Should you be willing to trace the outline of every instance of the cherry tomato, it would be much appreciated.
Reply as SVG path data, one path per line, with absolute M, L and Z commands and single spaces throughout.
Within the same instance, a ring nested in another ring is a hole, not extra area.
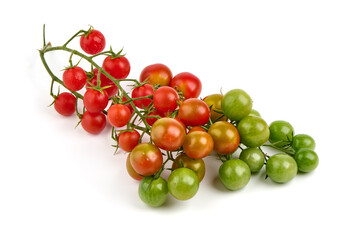
M 313 151 L 314 150 L 304 148 L 297 151 L 294 157 L 298 167 L 298 170 L 302 172 L 306 172 L 307 173 L 312 171 L 317 168 L 319 161 L 318 155 Z
M 253 116 L 246 116 L 239 122 L 237 128 L 240 135 L 241 140 L 242 141 L 240 142 L 249 147 L 258 147 L 266 143 L 269 138 L 270 134 L 269 128 L 266 122 L 261 118 Z
M 267 160 L 266 167 L 266 172 L 268 177 L 275 182 L 280 183 L 284 183 L 288 182 L 294 178 L 297 174 L 298 168 L 297 169 L 297 164 L 293 157 L 287 154 L 283 153 L 279 153 L 272 156 Z
M 55 101 L 54 103 L 54 107 L 56 111 L 60 114 L 64 116 L 69 116 L 73 114 L 75 112 L 76 108 L 76 99 L 74 95 L 65 91 L 57 96 Z
M 86 83 L 87 77 L 86 73 L 81 67 L 75 66 L 76 67 L 69 68 L 65 70 L 62 77 L 65 87 L 71 91 L 78 91 L 82 89 Z
M 178 168 L 178 169 L 173 170 L 168 179 L 168 189 L 171 195 L 175 198 L 179 200 L 186 200 L 190 199 L 197 193 L 199 186 L 199 181 L 198 177 L 194 171 L 188 168 Z
M 226 93 L 223 98 L 221 104 L 221 108 L 226 116 L 232 120 L 237 121 L 239 121 L 250 113 L 252 108 L 252 100 L 248 94 L 244 91 L 240 89 L 233 89 Z
M 167 86 L 164 86 L 159 88 L 154 92 L 153 99 L 153 103 L 155 108 L 159 111 L 164 113 L 169 112 L 173 112 L 178 106 L 179 97 L 178 94 L 175 89 L 172 88 Z
M 247 185 L 249 181 L 251 176 L 251 172 L 250 169 L 247 164 L 243 161 L 239 159 L 232 159 L 226 161 L 220 166 L 219 171 L 219 176 L 221 181 L 226 188 L 233 191 L 236 190 L 240 189 Z
M 158 171 L 159 171 L 162 166 L 163 161 L 163 157 L 161 151 L 155 145 L 148 143 L 139 143 L 131 152 L 130 157 L 130 161 L 133 168 L 137 173 L 143 176 L 149 176 L 154 174 Z
M 129 108 L 131 115 L 134 111 L 134 110 L 131 104 L 130 105 L 130 101 L 129 103 L 123 104 Z M 124 96 L 123 95 L 122 102 L 123 103 L 128 101 L 128 99 Z
M 173 77 L 173 78 L 170 83 L 171 88 L 175 88 L 178 90 L 183 93 L 183 95 L 186 99 L 199 97 L 202 89 L 202 85 L 200 80 L 196 76 L 191 73 L 187 72 L 182 72 Z
M 238 147 L 240 142 L 240 138 L 239 134 L 237 130 L 231 123 L 224 121 L 218 121 L 211 125 L 211 126 L 208 131 L 214 141 L 214 151 L 220 154 L 226 155 L 227 154 L 233 153 Z
M 118 88 L 115 83 L 103 74 L 101 74 L 100 77 L 100 87 L 105 89 L 102 90 L 106 92 L 107 92 L 108 96 L 111 97 L 117 94 L 118 92 Z M 98 69 L 94 69 L 93 72 L 93 76 L 88 80 L 86 84 L 86 88 L 90 88 L 99 85 L 97 84 L 98 78 Z
M 166 117 L 167 118 L 162 118 L 157 120 L 153 125 L 151 131 L 151 137 L 153 141 L 156 146 L 167 151 L 174 151 L 178 149 L 183 145 L 185 137 L 185 130 L 183 126 L 176 120 L 175 119 Z
M 111 125 L 115 127 L 122 127 L 126 125 L 129 121 L 131 117 L 131 113 L 129 108 L 126 106 L 122 104 L 114 104 L 109 107 L 107 114 L 108 120 Z
M 115 57 L 109 56 L 104 59 L 102 66 L 103 69 L 114 78 L 117 79 L 124 79 L 129 75 L 130 71 L 130 64 L 127 58 L 123 56 L 121 57 Z
M 152 86 L 150 84 L 147 84 L 140 86 L 133 89 L 131 98 L 137 98 L 149 96 L 154 94 L 154 90 Z M 145 99 L 138 99 L 133 101 L 136 107 L 143 109 L 149 106 L 152 102 L 152 100 L 148 98 L 143 98 Z
M 148 126 L 153 126 L 153 125 L 159 118 L 160 116 L 160 118 L 163 117 L 163 114 L 157 111 L 158 110 L 154 110 L 152 111 L 151 111 L 145 119 L 145 121 L 150 125 Z M 150 117 L 153 116 L 155 117 Z
M 272 122 L 269 127 L 270 133 L 269 142 L 273 144 L 278 147 L 282 147 L 291 143 L 293 138 L 294 132 L 292 125 L 288 122 L 280 120 L 278 120 Z
M 297 151 L 304 148 L 312 150 L 314 150 L 316 145 L 314 139 L 310 136 L 306 134 L 298 134 L 293 137 L 292 148 L 296 151 Z
M 247 148 L 243 150 L 242 151 L 239 157 L 242 160 L 248 165 L 252 173 L 256 173 L 260 171 L 260 170 L 264 165 L 265 161 L 265 157 L 263 153 L 260 149 L 256 148 Z
M 210 117 L 212 121 L 212 122 L 219 121 L 224 121 L 226 120 L 226 116 L 222 113 L 219 112 L 222 112 L 221 106 L 222 98 L 223 100 L 223 95 L 221 94 L 212 94 L 203 99 L 203 100 L 209 107 L 211 111 L 211 115 Z
M 148 66 L 143 69 L 141 73 L 139 78 L 140 82 L 144 82 L 146 79 L 148 83 L 154 86 L 157 85 L 164 86 L 168 86 L 172 78 L 172 72 L 166 65 L 158 63 L 157 64 L 153 64 Z
M 203 101 L 199 99 L 193 98 L 185 100 L 179 107 L 178 116 L 179 118 L 185 125 L 190 126 L 202 125 L 206 124 L 209 120 L 210 114 L 210 110 L 206 103 Z
M 106 116 L 101 112 L 93 112 L 85 111 L 81 119 L 81 124 L 84 130 L 92 134 L 97 134 L 101 132 L 106 126 Z
M 132 130 L 120 133 L 118 136 L 118 141 L 119 145 L 123 150 L 128 152 L 132 151 L 134 147 L 138 145 L 140 140 L 140 136 L 139 132 L 134 129 Z
M 90 33 L 82 35 L 80 38 L 80 45 L 83 51 L 89 54 L 93 55 L 99 53 L 104 50 L 106 43 L 106 41 L 104 36 L 100 31 L 93 29 Z
M 185 140 L 183 146 L 183 147 L 185 154 L 191 158 L 196 159 L 200 159 L 205 157 L 209 155 L 213 149 L 214 145 L 214 142 L 212 138 L 208 133 L 200 131 L 197 131 L 189 133 L 185 136 Z
M 176 169 L 182 167 L 182 166 L 190 169 L 194 171 L 198 177 L 199 178 L 199 182 L 201 182 L 204 177 L 205 173 L 205 164 L 203 160 L 204 159 L 192 159 L 185 154 L 180 154 L 179 157 L 178 155 L 172 165 L 172 169 Z
M 144 178 L 136 172 L 131 165 L 130 160 L 130 152 L 127 157 L 126 164 L 126 168 L 128 173 L 132 178 L 136 180 L 140 180 Z
M 257 110 L 253 109 L 252 108 L 249 114 L 249 116 L 254 116 L 261 117 L 261 115 Z
M 158 207 L 164 204 L 168 198 L 168 185 L 165 179 L 161 177 L 160 177 L 156 179 L 152 177 L 149 176 L 142 179 L 139 185 L 138 192 L 140 198 L 143 202 L 152 207 Z
M 205 129 L 199 126 L 194 126 L 196 127 L 192 127 L 189 132 L 190 133 L 196 131 L 208 132 L 205 130 Z
M 100 91 L 89 88 L 90 89 L 87 89 L 84 95 L 83 100 L 84 105 L 88 112 L 100 112 L 104 110 L 108 104 L 109 99 L 108 95 L 105 91 L 101 92 Z

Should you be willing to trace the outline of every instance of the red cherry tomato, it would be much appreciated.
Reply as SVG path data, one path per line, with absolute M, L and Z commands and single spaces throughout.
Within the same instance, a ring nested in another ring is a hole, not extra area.
M 81 124 L 84 130 L 92 134 L 97 134 L 101 132 L 106 126 L 106 116 L 101 112 L 94 112 L 94 113 L 87 111 L 85 111 L 81 119 Z
M 118 137 L 118 142 L 120 147 L 125 151 L 129 152 L 133 150 L 133 148 L 139 144 L 140 136 L 139 132 L 134 129 L 133 130 L 120 133 Z
M 209 135 L 210 134 L 214 141 L 214 151 L 220 154 L 224 155 L 233 153 L 238 148 L 240 141 L 240 137 L 238 131 L 236 127 L 230 123 L 225 121 L 218 121 L 211 125 L 211 126 L 208 131 Z
M 81 67 L 75 66 L 76 67 L 69 68 L 65 70 L 62 77 L 65 87 L 71 91 L 77 91 L 81 90 L 84 86 L 86 82 L 87 78 L 86 73 Z
M 106 72 L 116 79 L 124 79 L 129 75 L 130 71 L 130 64 L 127 58 L 123 56 L 121 57 L 115 57 L 109 56 L 105 58 L 103 62 L 102 67 Z
M 183 146 L 184 151 L 186 155 L 190 157 L 190 158 L 197 159 L 203 158 L 209 155 L 213 149 L 214 143 L 212 138 L 208 133 L 200 131 L 195 131 L 191 133 L 189 133 L 185 136 L 185 140 Z
M 134 111 L 134 110 L 131 104 L 129 103 L 125 103 L 127 104 L 123 104 L 129 108 L 131 115 Z M 128 101 L 128 99 L 124 96 L 123 95 L 122 102 L 123 103 Z
M 131 113 L 128 107 L 124 105 L 120 104 L 113 104 L 115 105 L 110 106 L 107 112 L 107 114 L 108 120 L 111 125 L 115 127 L 122 127 L 126 125 L 129 121 L 131 117 Z
M 136 180 L 140 180 L 144 178 L 136 172 L 131 165 L 130 160 L 130 155 L 129 153 L 126 161 L 126 168 L 128 173 L 132 178 Z
M 66 92 L 62 92 L 64 93 L 59 94 L 56 99 L 54 103 L 54 107 L 56 111 L 60 114 L 64 116 L 68 116 L 72 115 L 75 111 L 76 105 L 76 99 L 74 95 L 70 93 Z
M 190 133 L 196 131 L 208 132 L 205 130 L 205 129 L 199 126 L 194 126 L 196 127 L 192 127 L 189 132 Z
M 167 151 L 174 151 L 180 148 L 184 142 L 185 136 L 185 129 L 181 123 L 175 119 L 166 117 L 167 118 L 162 118 L 157 120 L 153 125 L 151 131 L 151 137 L 153 141 L 156 146 Z
M 158 110 L 154 110 L 149 113 L 147 118 L 145 119 L 146 121 L 149 125 L 149 126 L 153 126 L 153 125 L 159 118 L 157 117 L 163 117 L 163 114 L 157 111 Z M 158 116 L 156 117 L 150 117 L 152 116 Z
M 154 94 L 154 92 L 153 88 L 150 84 L 147 84 L 140 86 L 133 89 L 131 98 L 137 98 L 149 96 Z M 134 100 L 133 103 L 134 103 L 136 107 L 143 109 L 145 108 L 143 107 L 147 107 L 151 104 L 152 100 L 148 98 L 144 98 L 146 99 L 142 99 Z
M 83 51 L 89 54 L 93 55 L 99 53 L 104 50 L 106 43 L 106 41 L 104 36 L 100 31 L 93 29 L 90 33 L 82 35 L 80 38 L 80 45 Z
M 139 143 L 131 152 L 130 157 L 130 161 L 131 165 L 135 171 L 139 174 L 143 176 L 149 176 L 155 174 L 162 166 L 163 161 L 163 157 L 161 152 L 158 147 L 152 144 L 148 143 Z
M 146 79 L 149 84 L 150 84 L 154 86 L 157 85 L 164 86 L 168 86 L 172 78 L 172 73 L 171 71 L 166 65 L 158 63 L 159 64 L 153 64 L 148 66 L 143 69 L 140 75 L 140 82 L 144 82 Z
M 210 110 L 206 103 L 199 99 L 193 98 L 185 100 L 181 105 L 180 104 L 178 115 L 179 118 L 185 125 L 190 126 L 204 125 L 205 124 L 209 121 L 210 114 Z
M 87 89 L 84 95 L 83 100 L 84 105 L 88 112 L 100 112 L 104 110 L 107 107 L 109 99 L 108 101 L 108 95 L 105 91 L 101 92 L 100 91 L 89 88 L 90 89 Z
M 163 86 L 163 87 L 158 88 L 155 92 L 153 96 L 153 103 L 155 108 L 159 111 L 165 113 L 174 111 L 178 106 L 179 97 L 178 94 L 175 89 L 172 88 L 167 86 Z
M 202 89 L 202 85 L 200 80 L 194 75 L 188 72 L 182 72 L 173 77 L 173 78 L 170 83 L 170 86 L 182 92 L 184 97 L 187 99 L 191 98 L 195 98 L 199 97 Z
M 100 87 L 105 89 L 102 90 L 105 91 L 106 91 L 109 97 L 111 97 L 117 94 L 118 90 L 118 88 L 115 83 L 108 78 L 103 74 L 101 74 L 100 77 Z M 93 72 L 94 76 L 90 79 L 88 80 L 86 84 L 86 88 L 97 86 L 98 76 L 98 69 L 94 69 Z M 104 88 L 105 87 L 107 88 Z

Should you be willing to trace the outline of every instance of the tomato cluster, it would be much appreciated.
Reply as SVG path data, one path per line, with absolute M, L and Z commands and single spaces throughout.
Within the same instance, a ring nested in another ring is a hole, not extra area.
M 252 174 L 260 171 L 264 165 L 267 177 L 278 183 L 284 183 L 293 179 L 300 172 L 312 172 L 318 165 L 318 157 L 314 150 L 315 142 L 313 138 L 305 134 L 294 135 L 294 130 L 290 123 L 283 121 L 274 121 L 269 125 L 252 106 L 253 100 L 243 89 L 232 89 L 225 94 L 216 93 L 200 98 L 202 87 L 200 79 L 192 73 L 182 72 L 174 76 L 169 67 L 159 63 L 146 66 L 140 74 L 139 81 L 132 79 L 126 79 L 130 72 L 130 61 L 120 52 L 104 51 L 106 43 L 104 35 L 91 27 L 88 31 L 79 31 L 73 38 L 80 36 L 80 47 L 84 53 L 68 48 L 65 44 L 55 49 L 70 52 L 70 66 L 65 69 L 61 80 L 53 76 L 51 87 L 51 95 L 54 99 L 55 110 L 60 114 L 66 116 L 76 113 L 84 130 L 92 134 L 97 134 L 103 131 L 108 122 L 112 126 L 111 136 L 116 142 L 116 148 L 127 152 L 126 169 L 132 178 L 140 181 L 138 191 L 140 199 L 150 206 L 156 207 L 164 204 L 170 195 L 179 200 L 188 200 L 197 193 L 200 183 L 204 178 L 206 170 L 206 156 L 214 155 L 223 162 L 218 170 L 220 182 L 229 190 L 237 190 L 246 186 L 250 180 Z M 71 63 L 74 54 L 91 64 L 89 71 Z M 52 89 L 55 82 L 69 90 L 58 94 L 53 94 Z M 269 156 L 262 150 L 264 146 L 273 148 L 283 152 Z M 44 53 L 55 50 L 48 43 L 39 53 L 45 65 Z M 131 92 L 126 92 L 119 83 L 130 83 L 134 86 Z M 106 56 L 100 66 L 94 59 L 98 56 Z M 166 180 L 162 174 L 164 170 L 171 170 L 170 175 Z M 84 108 L 78 111 L 78 103 L 82 99 Z M 149 135 L 149 141 L 144 141 L 144 135 Z M 50 69 L 46 66 L 49 75 L 54 76 Z M 171 167 L 164 166 L 170 161 Z

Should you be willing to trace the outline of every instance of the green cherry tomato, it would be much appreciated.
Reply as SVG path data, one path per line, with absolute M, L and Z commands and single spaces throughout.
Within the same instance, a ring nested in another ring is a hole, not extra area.
M 253 109 L 252 109 L 249 114 L 249 116 L 254 116 L 261 117 L 261 115 L 257 110 Z
M 309 172 L 310 172 L 317 168 L 319 161 L 318 155 L 312 150 L 308 149 L 301 149 L 295 153 L 295 160 L 298 166 L 299 171 L 308 173 Z
M 170 175 L 168 179 L 168 187 L 170 194 L 179 200 L 187 200 L 191 198 L 197 193 L 199 186 L 199 179 L 195 172 L 192 170 L 188 168 L 178 168 L 173 171 Z
M 295 151 L 296 152 L 299 150 L 304 148 L 314 150 L 316 145 L 314 139 L 310 136 L 306 134 L 298 134 L 293 137 L 292 147 Z
M 245 162 L 246 163 L 247 163 L 252 173 L 255 173 L 260 171 L 260 170 L 263 166 L 265 161 L 265 157 L 263 153 L 260 149 L 256 148 L 247 148 L 242 151 L 239 158 Z
M 161 177 L 154 179 L 155 178 L 149 176 L 142 179 L 139 185 L 138 192 L 140 198 L 143 202 L 152 207 L 158 207 L 164 204 L 166 201 L 168 197 L 168 188 L 166 180 Z
M 291 144 L 293 137 L 294 133 L 294 129 L 290 123 L 285 121 L 279 120 L 271 123 L 269 127 L 270 131 L 270 133 L 269 142 L 273 144 L 278 147 L 282 147 L 286 145 Z
M 226 188 L 230 190 L 237 190 L 242 188 L 247 185 L 249 181 L 251 176 L 251 172 L 249 166 L 243 161 L 239 159 L 232 159 L 225 162 L 220 166 L 219 171 L 219 176 L 221 181 Z
M 225 115 L 232 120 L 237 121 L 239 121 L 250 113 L 252 108 L 252 100 L 248 94 L 244 91 L 240 89 L 233 89 L 226 93 L 223 98 L 221 103 L 221 107 Z
M 296 175 L 298 170 L 296 160 L 295 162 L 294 158 L 287 154 L 283 153 L 279 153 L 274 155 L 269 158 L 266 164 L 266 172 L 269 178 L 275 182 L 280 183 L 284 183 L 288 182 L 293 179 Z
M 172 165 L 172 169 L 176 169 L 181 167 L 179 164 L 181 164 L 184 166 L 183 167 L 188 168 L 194 171 L 197 175 L 199 179 L 199 182 L 201 182 L 204 177 L 205 173 L 205 164 L 203 160 L 204 159 L 193 159 L 189 157 L 185 154 L 183 153 L 176 157 L 176 158 Z
M 237 128 L 240 135 L 240 142 L 249 147 L 258 147 L 264 144 L 269 138 L 270 133 L 269 128 L 267 124 L 262 118 L 254 116 L 246 116 L 239 122 Z

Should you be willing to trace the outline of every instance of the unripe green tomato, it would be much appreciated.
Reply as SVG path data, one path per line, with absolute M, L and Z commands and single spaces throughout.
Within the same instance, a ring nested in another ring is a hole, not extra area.
M 310 136 L 306 134 L 298 134 L 293 137 L 292 147 L 295 151 L 296 152 L 299 150 L 304 148 L 314 150 L 316 145 L 314 139 Z
M 298 166 L 299 171 L 308 173 L 309 172 L 310 172 L 317 168 L 319 161 L 318 155 L 313 150 L 309 149 L 301 149 L 295 153 L 295 160 Z
M 166 201 L 168 197 L 168 188 L 166 180 L 161 177 L 154 179 L 154 178 L 150 176 L 142 179 L 139 185 L 138 193 L 141 200 L 148 205 L 152 207 L 158 207 L 164 204 Z
M 279 153 L 272 156 L 267 160 L 266 167 L 266 172 L 268 177 L 275 182 L 280 183 L 284 183 L 288 182 L 293 179 L 296 175 L 298 170 L 296 160 L 295 162 L 294 158 L 287 154 L 283 153 Z
M 187 200 L 191 198 L 197 193 L 199 186 L 199 179 L 195 172 L 192 170 L 188 168 L 178 168 L 173 171 L 170 175 L 168 179 L 168 189 L 172 196 L 179 200 Z
M 249 166 L 243 161 L 239 159 L 233 159 L 225 161 L 220 167 L 219 170 L 219 176 L 221 181 L 226 188 L 230 190 L 237 190 L 242 188 L 247 185 L 249 181 L 251 176 L 251 172 Z
M 249 114 L 252 108 L 252 100 L 248 94 L 244 91 L 240 89 L 233 89 L 226 93 L 223 98 L 221 104 L 221 108 L 226 116 L 232 120 L 236 121 L 240 121 L 243 118 Z
M 253 109 L 252 109 L 249 114 L 249 116 L 254 116 L 261 117 L 261 115 L 257 110 Z
M 243 150 L 242 151 L 239 158 L 245 162 L 249 167 L 251 171 L 251 173 L 255 173 L 259 172 L 264 165 L 265 161 L 265 157 L 263 153 L 260 149 L 256 148 L 247 148 Z
M 258 147 L 266 143 L 269 138 L 270 134 L 269 128 L 267 124 L 262 118 L 254 116 L 246 116 L 239 122 L 237 128 L 240 135 L 240 142 L 249 147 Z
M 291 143 L 293 139 L 294 131 L 294 129 L 290 123 L 285 121 L 279 120 L 272 122 L 269 127 L 270 133 L 269 142 L 273 144 L 278 147 L 282 147 Z

